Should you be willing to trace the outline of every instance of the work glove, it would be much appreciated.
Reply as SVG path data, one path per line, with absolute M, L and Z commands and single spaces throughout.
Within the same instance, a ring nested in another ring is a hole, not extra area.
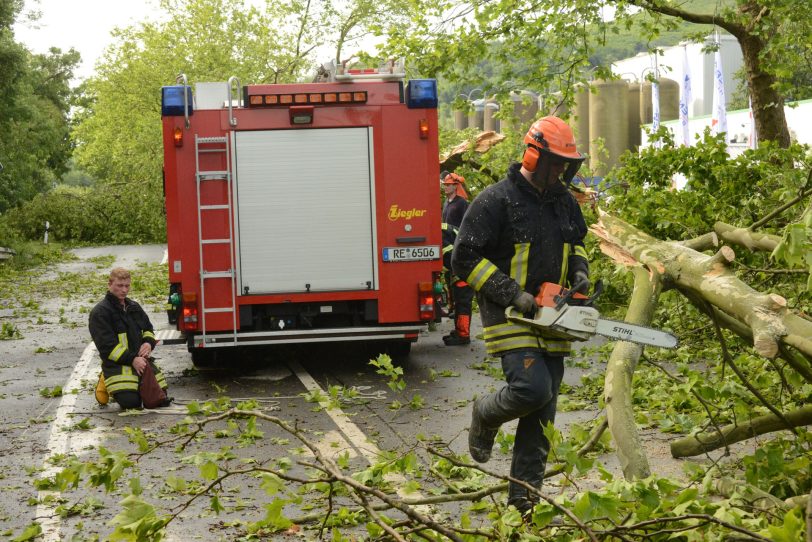
M 525 291 L 521 291 L 512 299 L 511 304 L 523 314 L 537 311 L 537 304 L 533 295 Z
M 589 276 L 585 271 L 581 270 L 576 270 L 573 275 L 572 287 L 579 293 L 586 295 L 588 294 L 590 286 Z

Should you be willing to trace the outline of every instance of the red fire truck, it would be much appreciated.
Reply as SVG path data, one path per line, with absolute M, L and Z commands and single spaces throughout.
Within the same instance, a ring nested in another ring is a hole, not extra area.
M 195 365 L 210 364 L 228 347 L 306 342 L 368 341 L 395 356 L 405 356 L 427 322 L 435 318 L 435 287 L 441 271 L 441 222 L 438 195 L 437 89 L 435 79 L 405 80 L 395 65 L 384 69 L 352 71 L 338 67 L 322 82 L 299 84 L 262 84 L 242 86 L 234 76 L 227 83 L 197 83 L 194 92 L 183 75 L 177 85 L 162 87 L 165 197 L 170 288 L 170 320 L 184 336 Z

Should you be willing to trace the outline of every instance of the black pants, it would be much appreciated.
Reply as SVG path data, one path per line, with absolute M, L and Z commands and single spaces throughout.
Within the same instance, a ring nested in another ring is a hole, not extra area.
M 460 315 L 465 315 L 470 316 L 472 312 L 472 303 L 474 296 L 474 290 L 466 283 L 457 279 L 452 273 L 448 272 L 444 275 L 448 286 L 448 290 L 451 298 L 449 304 L 453 308 L 455 316 Z M 465 285 L 458 285 L 461 283 Z
M 119 404 L 122 409 L 138 409 L 142 407 L 141 395 L 136 391 L 125 390 L 125 391 L 116 392 L 112 394 L 114 400 Z
M 484 428 L 496 429 L 508 421 L 518 418 L 510 473 L 512 477 L 523 481 L 536 488 L 541 489 L 550 443 L 543 433 L 543 427 L 554 422 L 560 385 L 564 374 L 563 357 L 549 355 L 539 350 L 523 349 L 509 352 L 502 357 L 502 366 L 507 385 L 498 391 L 482 398 L 479 412 Z M 516 504 L 524 500 L 536 500 L 521 486 L 513 482 L 509 483 L 508 504 Z

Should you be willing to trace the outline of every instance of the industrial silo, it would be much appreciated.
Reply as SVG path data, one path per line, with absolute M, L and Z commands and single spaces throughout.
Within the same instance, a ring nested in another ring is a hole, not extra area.
M 499 120 L 494 116 L 499 110 L 499 104 L 493 97 L 486 100 L 484 107 L 484 122 L 483 129 L 486 131 L 490 131 L 499 132 Z
M 679 119 L 679 100 L 680 92 L 679 83 L 674 80 L 666 78 L 661 78 L 659 91 L 660 99 L 660 115 L 661 121 L 667 121 Z
M 580 84 L 576 86 L 574 100 L 575 100 L 573 113 L 575 117 L 571 124 L 575 134 L 577 149 L 586 155 L 589 151 L 589 143 L 590 139 L 589 128 L 589 96 L 590 94 L 588 86 Z
M 502 120 L 502 132 L 508 132 L 512 130 L 522 131 L 526 131 L 529 127 L 539 116 L 538 107 L 538 95 L 532 91 L 523 90 L 510 92 L 510 98 L 513 104 L 513 108 L 512 115 L 509 115 L 510 120 Z
M 456 130 L 462 130 L 468 127 L 468 120 L 465 111 L 459 110 L 454 110 L 454 126 Z
M 660 109 L 660 121 L 674 120 L 679 118 L 679 85 L 676 81 L 666 78 L 659 78 L 659 85 Z M 653 120 L 652 87 L 652 83 L 646 80 L 641 86 L 639 98 L 639 109 L 642 124 L 651 124 Z
M 472 109 L 468 115 L 468 127 L 476 127 L 477 129 L 482 130 L 484 125 L 484 119 L 485 99 L 478 99 L 471 102 Z
M 640 102 L 640 82 L 628 82 L 627 92 L 628 102 L 628 124 L 629 146 L 630 150 L 635 150 L 641 145 L 641 122 L 639 102 Z
M 597 80 L 592 83 L 595 92 L 589 94 L 589 127 L 590 141 L 589 152 L 591 159 L 590 165 L 597 176 L 603 177 L 610 169 L 619 163 L 619 156 L 629 148 L 628 122 L 628 83 L 623 80 L 613 80 L 609 81 Z M 599 139 L 603 139 L 603 148 L 607 152 L 603 155 L 599 153 L 600 148 Z

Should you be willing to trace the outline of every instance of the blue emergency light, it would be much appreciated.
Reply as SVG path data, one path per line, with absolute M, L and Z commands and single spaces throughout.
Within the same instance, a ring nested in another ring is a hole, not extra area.
M 193 99 L 191 86 L 185 85 L 178 85 L 174 86 L 162 86 L 162 116 L 184 116 L 184 88 L 186 91 L 186 102 L 188 106 L 188 114 L 190 117 L 193 113 Z
M 438 100 L 437 83 L 435 79 L 413 79 L 408 82 L 406 98 L 408 108 L 437 108 L 438 104 Z

